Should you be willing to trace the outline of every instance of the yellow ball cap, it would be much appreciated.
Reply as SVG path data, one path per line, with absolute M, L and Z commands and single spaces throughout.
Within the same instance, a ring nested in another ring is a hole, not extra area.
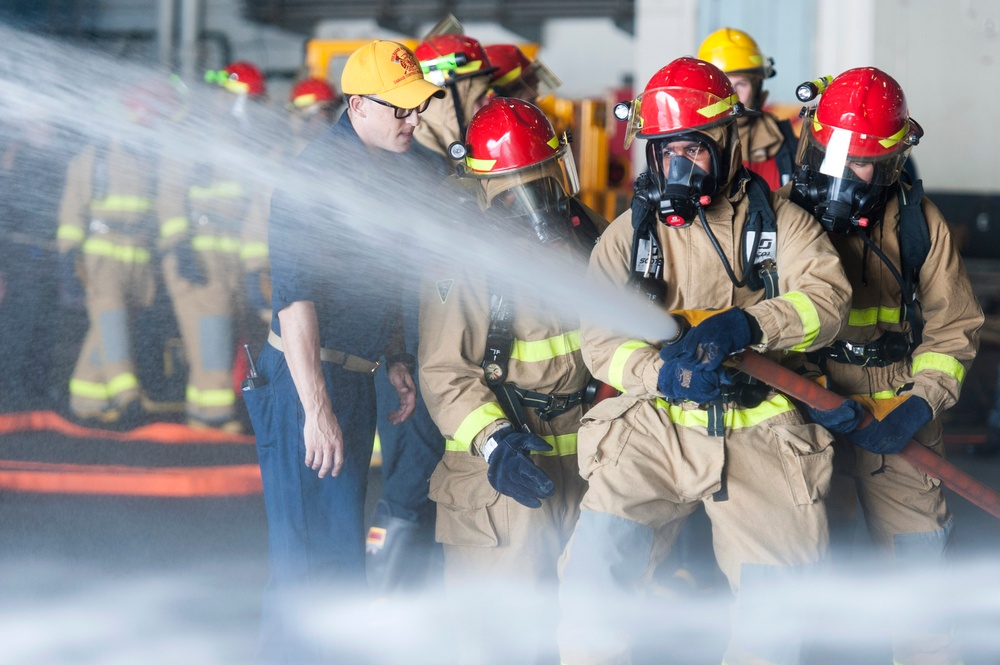
M 376 40 L 352 52 L 345 65 L 341 80 L 341 90 L 347 95 L 376 95 L 392 105 L 406 109 L 416 108 L 432 96 L 443 97 L 444 91 L 424 79 L 419 63 L 413 53 L 403 45 L 392 41 Z

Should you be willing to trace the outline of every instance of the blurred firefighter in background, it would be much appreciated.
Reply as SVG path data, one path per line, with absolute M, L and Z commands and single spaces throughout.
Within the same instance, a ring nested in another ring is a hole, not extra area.
M 744 165 L 765 179 L 773 191 L 790 181 L 795 167 L 794 161 L 797 141 L 793 128 L 787 120 L 781 120 L 764 110 L 768 93 L 763 88 L 763 81 L 774 76 L 773 59 L 764 55 L 753 38 L 745 32 L 724 26 L 706 37 L 699 48 L 697 57 L 713 64 L 726 74 L 740 100 L 749 111 L 737 121 Z
M 236 432 L 243 430 L 236 414 L 236 394 L 233 383 L 233 364 L 237 352 L 238 326 L 247 310 L 265 317 L 270 310 L 266 228 L 268 198 L 262 194 L 259 184 L 236 178 L 210 162 L 186 163 L 164 160 L 159 183 L 160 248 L 164 252 L 163 272 L 183 340 L 189 370 L 185 396 L 185 410 L 189 426 L 210 427 Z M 265 103 L 265 81 L 260 69 L 248 62 L 235 62 L 218 72 L 208 72 L 206 81 L 220 86 L 215 117 L 207 117 L 207 125 L 218 140 L 219 151 L 255 151 L 261 148 L 252 141 L 254 105 Z M 265 326 L 260 317 L 252 316 L 247 318 Z M 264 331 L 255 331 L 263 339 Z
M 84 312 L 84 301 L 71 302 L 59 297 L 59 258 L 55 244 L 60 199 L 66 176 L 65 164 L 78 150 L 73 135 L 50 120 L 40 117 L 29 119 L 4 119 L 0 132 L 8 139 L 0 151 L 0 234 L 4 239 L 0 252 L 0 371 L 0 391 L 3 395 L 3 411 L 14 411 L 50 409 L 65 395 L 67 375 L 59 374 L 59 388 L 53 388 L 53 368 L 63 366 L 58 360 L 66 360 L 67 369 L 75 359 L 75 344 L 70 351 L 64 332 L 76 330 L 74 315 Z M 60 301 L 64 308 L 50 306 Z M 72 359 L 64 355 L 65 350 L 74 355 Z
M 511 44 L 495 44 L 485 46 L 484 51 L 491 65 L 496 68 L 491 81 L 490 97 L 495 96 L 521 99 L 537 105 L 538 100 L 553 94 L 562 82 L 538 59 L 530 60 L 518 46 Z
M 415 135 L 418 144 L 441 156 L 443 175 L 454 174 L 454 159 L 449 156 L 448 149 L 454 142 L 462 143 L 470 119 L 488 100 L 495 69 L 491 64 L 480 42 L 464 34 L 441 34 L 428 37 L 413 50 L 419 60 L 425 79 L 445 90 L 447 95 L 442 99 L 432 100 Z
M 121 136 L 86 146 L 69 164 L 59 215 L 57 242 L 61 258 L 61 287 L 70 300 L 84 292 L 90 325 L 69 385 L 69 404 L 72 415 L 91 425 L 129 427 L 139 423 L 142 416 L 141 393 L 134 356 L 133 317 L 153 303 L 155 284 L 152 260 L 156 224 L 157 156 L 149 152 L 142 130 L 171 115 L 179 105 L 171 86 L 149 82 L 125 89 L 120 103 L 134 129 L 124 129 Z
M 297 155 L 303 148 L 330 128 L 337 118 L 342 101 L 333 85 L 324 80 L 316 78 L 309 78 L 296 82 L 291 88 L 287 105 L 289 126 L 293 137 L 291 156 Z

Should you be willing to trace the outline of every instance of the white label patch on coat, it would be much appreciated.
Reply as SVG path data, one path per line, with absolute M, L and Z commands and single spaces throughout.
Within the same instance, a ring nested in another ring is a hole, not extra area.
M 756 255 L 750 263 L 755 264 L 760 263 L 767 259 L 776 260 L 776 232 L 772 231 L 762 232 Z M 746 237 L 746 251 L 748 255 L 752 251 L 755 238 L 757 232 L 752 231 L 748 231 Z
M 436 282 L 437 291 L 442 304 L 446 302 L 448 296 L 455 280 L 452 279 L 447 280 L 441 280 Z

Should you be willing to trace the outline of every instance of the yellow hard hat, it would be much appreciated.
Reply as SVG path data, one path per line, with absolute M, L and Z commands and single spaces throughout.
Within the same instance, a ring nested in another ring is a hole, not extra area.
M 699 48 L 697 58 L 711 63 L 727 74 L 734 73 L 744 73 L 755 74 L 765 79 L 774 76 L 773 61 L 763 55 L 754 39 L 748 33 L 733 28 L 723 27 L 707 36 Z

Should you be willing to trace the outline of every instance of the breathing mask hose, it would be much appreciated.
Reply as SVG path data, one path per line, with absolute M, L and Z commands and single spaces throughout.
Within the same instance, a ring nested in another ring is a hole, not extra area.
M 873 241 L 868 236 L 868 234 L 863 231 L 859 229 L 856 232 L 863 242 L 886 266 L 899 285 L 903 296 L 904 301 L 909 306 L 914 300 L 914 295 L 907 286 L 903 277 L 891 261 Z
M 695 203 L 699 217 L 705 231 L 714 247 L 730 280 L 736 288 L 740 288 L 744 287 L 748 284 L 750 275 L 749 267 L 744 266 L 744 274 L 742 279 L 737 279 L 734 272 L 714 234 L 711 230 L 704 212 L 704 208 L 699 201 Z M 762 234 L 759 232 L 755 234 L 754 243 L 750 256 L 754 257 L 757 253 Z M 745 247 L 745 232 L 743 242 L 741 242 L 741 252 Z
M 750 350 L 745 350 L 740 354 L 732 356 L 728 362 L 735 368 L 771 386 L 777 390 L 814 408 L 822 410 L 835 409 L 843 403 L 843 397 L 821 386 L 817 383 Z M 929 476 L 940 479 L 941 483 L 1000 520 L 1000 494 L 954 466 L 917 441 L 912 440 L 897 454 Z M 859 426 L 863 427 L 870 423 L 873 417 L 867 411 Z

